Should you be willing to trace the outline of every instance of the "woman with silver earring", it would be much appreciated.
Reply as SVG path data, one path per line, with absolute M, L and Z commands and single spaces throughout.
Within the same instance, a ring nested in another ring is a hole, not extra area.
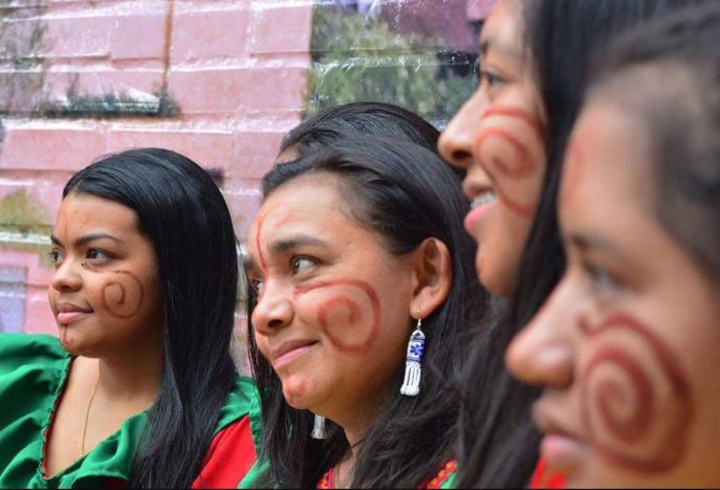
M 460 404 L 449 382 L 462 364 L 482 292 L 472 271 L 473 242 L 462 230 L 462 218 L 468 207 L 458 176 L 441 161 L 437 154 L 419 145 L 396 139 L 347 138 L 274 167 L 263 179 L 264 201 L 252 225 L 247 242 L 247 274 L 251 286 L 249 346 L 256 382 L 262 387 L 263 433 L 260 458 L 269 460 L 269 469 L 262 484 L 286 487 L 442 487 L 452 484 L 455 471 L 455 425 Z

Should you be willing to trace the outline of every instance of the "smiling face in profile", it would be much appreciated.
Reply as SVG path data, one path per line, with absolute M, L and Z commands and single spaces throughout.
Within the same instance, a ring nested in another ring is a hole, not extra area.
M 307 409 L 325 415 L 343 426 L 365 424 L 368 417 L 374 415 L 387 397 L 389 380 L 402 364 L 412 322 L 410 311 L 414 282 L 413 253 L 399 257 L 390 253 L 380 235 L 357 220 L 347 198 L 353 194 L 337 175 L 319 173 L 300 177 L 285 183 L 265 200 L 252 226 L 248 241 L 248 276 L 258 296 L 251 320 L 258 349 L 269 362 L 281 380 L 285 399 L 293 407 Z
M 572 138 L 563 176 L 560 200 L 560 220 L 568 261 L 564 278 L 531 324 L 514 341 L 507 353 L 508 367 L 523 381 L 544 386 L 544 393 L 534 408 L 534 419 L 544 435 L 540 453 L 550 466 L 566 474 L 568 486 L 600 487 L 719 486 L 720 470 L 715 460 L 720 448 L 720 393 L 717 374 L 720 370 L 720 291 L 716 283 L 698 264 L 690 252 L 667 231 L 656 214 L 657 191 L 653 172 L 650 134 L 644 122 L 626 112 L 621 105 L 602 99 L 592 101 L 582 114 Z
M 49 300 L 59 328 L 59 336 L 64 348 L 72 353 L 92 357 L 110 356 L 123 351 L 130 352 L 136 344 L 158 336 L 161 329 L 162 296 L 152 243 L 138 229 L 136 214 L 130 209 L 116 202 L 80 193 L 70 193 L 61 203 L 51 239 L 52 243 L 51 259 L 55 269 L 49 288 Z
M 538 204 L 547 163 L 545 151 L 546 139 L 542 104 L 529 57 L 523 39 L 525 29 L 521 3 L 516 0 L 499 0 L 484 25 L 480 39 L 480 85 L 475 93 L 455 116 L 441 136 L 438 147 L 445 159 L 453 165 L 468 170 L 463 183 L 465 193 L 472 202 L 472 208 L 465 220 L 465 228 L 479 244 L 476 260 L 476 268 L 479 279 L 493 294 L 507 296 L 511 293 L 514 280 Z

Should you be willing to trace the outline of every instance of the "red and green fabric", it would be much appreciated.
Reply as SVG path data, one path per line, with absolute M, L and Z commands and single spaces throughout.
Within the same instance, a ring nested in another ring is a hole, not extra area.
M 46 438 L 58 401 L 62 395 L 74 357 L 64 351 L 55 337 L 42 335 L 18 334 L 0 334 L 0 488 L 66 488 L 127 487 L 133 460 L 140 436 L 146 425 L 147 413 L 143 412 L 126 420 L 118 431 L 101 442 L 91 451 L 54 476 L 47 477 L 44 466 Z M 238 376 L 234 387 L 223 406 L 211 446 L 206 456 L 203 468 L 193 487 L 236 487 L 242 478 L 253 479 L 256 449 L 260 433 L 260 412 L 256 388 L 250 379 Z

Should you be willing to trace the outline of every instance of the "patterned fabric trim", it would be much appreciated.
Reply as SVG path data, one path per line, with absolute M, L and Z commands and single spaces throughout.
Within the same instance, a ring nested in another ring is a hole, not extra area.
M 430 480 L 426 485 L 419 487 L 426 489 L 438 489 L 442 488 L 445 483 L 456 474 L 457 470 L 457 460 L 450 460 L 442 467 L 435 477 Z
M 333 477 L 334 471 L 334 467 L 328 470 L 323 476 L 319 482 L 317 486 L 318 489 L 330 489 L 334 488 Z

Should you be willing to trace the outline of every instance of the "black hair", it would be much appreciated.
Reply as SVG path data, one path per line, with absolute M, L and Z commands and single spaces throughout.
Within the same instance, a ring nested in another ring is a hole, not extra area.
M 557 217 L 557 199 L 563 158 L 570 133 L 579 113 L 594 58 L 600 55 L 613 36 L 663 11 L 687 5 L 697 0 L 523 0 L 526 36 L 546 115 L 547 125 L 547 165 L 539 203 L 514 282 L 513 292 L 499 319 L 488 326 L 477 342 L 466 375 L 466 400 L 461 420 L 461 487 L 520 487 L 527 484 L 538 461 L 539 436 L 531 421 L 530 406 L 540 393 L 538 388 L 527 386 L 512 378 L 504 365 L 504 353 L 511 340 L 537 313 L 559 281 L 564 271 L 565 261 Z
M 651 173 L 657 190 L 652 205 L 662 225 L 696 260 L 700 269 L 720 285 L 720 25 L 720 3 L 710 2 L 705 6 L 684 9 L 629 32 L 614 43 L 601 64 L 590 92 L 590 99 L 598 98 L 603 101 L 608 97 L 621 103 L 629 115 L 641 118 L 651 137 Z M 645 81 L 643 92 L 637 94 L 622 85 L 639 80 Z
M 327 174 L 338 177 L 353 219 L 378 233 L 390 253 L 397 255 L 409 253 L 431 236 L 441 240 L 450 250 L 453 282 L 447 300 L 425 320 L 427 340 L 420 396 L 405 397 L 398 394 L 403 376 L 401 362 L 390 389 L 398 395 L 387 400 L 359 448 L 352 486 L 367 488 L 415 488 L 455 455 L 456 423 L 459 412 L 458 394 L 450 383 L 464 363 L 470 338 L 474 335 L 484 296 L 472 267 L 476 244 L 462 229 L 462 221 L 470 206 L 462 193 L 460 180 L 435 153 L 410 142 L 374 137 L 370 138 L 346 138 L 291 162 L 276 165 L 263 179 L 263 193 L 266 197 L 299 177 L 314 174 Z M 350 448 L 341 427 L 330 423 L 329 438 L 321 443 L 310 438 L 313 416 L 310 411 L 293 409 L 284 400 L 279 379 L 268 362 L 259 354 L 250 324 L 248 335 L 251 366 L 259 387 L 263 414 L 262 456 L 270 461 L 269 483 L 285 487 L 315 487 L 325 471 L 337 464 Z M 251 296 L 249 312 L 254 308 L 255 298 Z
M 373 136 L 394 138 L 415 143 L 437 153 L 437 141 L 440 133 L 432 124 L 413 112 L 392 104 L 376 102 L 355 102 L 327 108 L 306 119 L 285 135 L 281 144 L 280 154 L 292 149 L 301 155 L 318 150 L 336 141 L 349 137 Z
M 229 349 L 233 331 L 238 273 L 234 231 L 231 217 L 221 192 L 206 171 L 189 159 L 171 150 L 148 148 L 131 150 L 107 156 L 76 173 L 63 189 L 63 199 L 69 194 L 87 194 L 122 204 L 136 213 L 139 229 L 151 242 L 154 248 L 163 301 L 164 368 L 160 390 L 148 414 L 148 426 L 134 459 L 130 486 L 141 488 L 187 488 L 198 475 L 212 439 L 221 408 L 233 384 L 236 373 Z

